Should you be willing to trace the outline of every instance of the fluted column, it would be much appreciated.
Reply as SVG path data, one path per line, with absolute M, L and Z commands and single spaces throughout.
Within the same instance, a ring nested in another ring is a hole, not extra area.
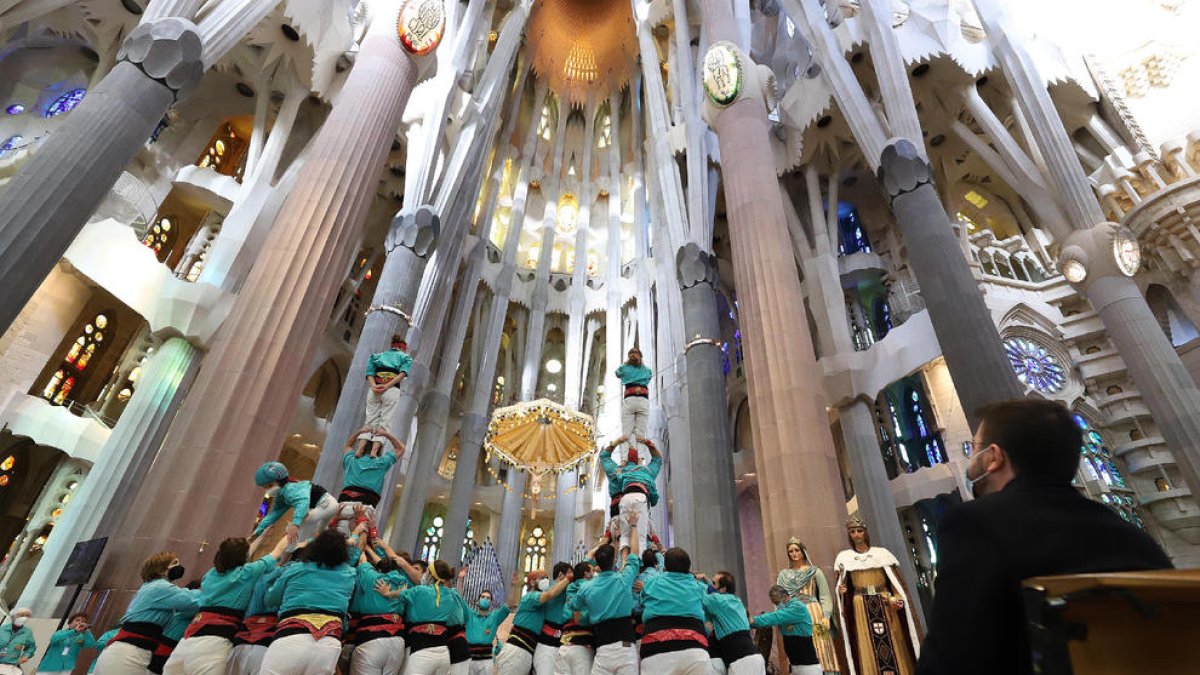
M 352 361 L 322 448 L 313 481 L 335 493 L 341 488 L 341 461 L 344 441 L 354 429 L 362 426 L 367 395 L 366 367 L 371 355 L 385 350 L 394 334 L 405 334 L 410 326 L 412 308 L 427 262 L 435 247 L 440 229 L 440 220 L 430 207 L 422 206 L 412 212 L 402 212 L 394 218 L 387 244 L 389 249 L 356 346 Z
M 18 605 L 30 607 L 37 616 L 56 616 L 65 598 L 64 590 L 54 585 L 76 543 L 112 533 L 123 520 L 132 502 L 135 487 L 142 483 L 178 408 L 199 369 L 200 352 L 185 339 L 174 337 L 167 340 L 149 359 L 134 393 L 85 480 L 77 490 L 47 543 L 40 561 L 24 590 Z
M 0 331 L 6 330 L 89 218 L 180 93 L 197 83 L 203 74 L 202 43 L 196 26 L 185 18 L 169 17 L 140 24 L 126 40 L 117 65 L 81 102 L 12 179 L 0 196 L 0 259 L 21 262 L 0 267 Z
M 514 571 L 520 570 L 519 555 L 521 548 L 520 534 L 524 507 L 523 493 L 526 485 L 526 474 L 522 471 L 509 471 L 508 478 L 508 489 L 503 496 L 502 505 L 496 543 L 496 551 L 502 574 L 502 580 L 507 592 L 511 583 L 511 578 Z
M 314 139 L 310 157 L 282 209 L 261 256 L 226 319 L 163 448 L 133 500 L 135 507 L 110 541 L 110 552 L 100 571 L 98 586 L 117 590 L 115 606 L 121 606 L 136 580 L 128 574 L 149 552 L 173 548 L 191 568 L 202 568 L 201 552 L 228 535 L 245 535 L 251 528 L 262 495 L 251 480 L 256 466 L 276 456 L 283 442 L 298 397 L 308 377 L 306 367 L 325 330 L 327 316 L 349 264 L 392 139 L 417 76 L 417 66 L 401 46 L 388 22 L 372 24 L 332 112 Z
M 577 485 L 578 469 L 573 468 L 562 472 L 557 475 L 554 523 L 554 529 L 552 558 L 555 562 L 560 561 L 571 561 L 575 540 L 575 492 L 569 490 Z
M 620 92 L 612 92 L 609 99 L 612 139 L 608 149 L 608 235 L 605 268 L 605 336 L 604 405 L 598 430 L 615 438 L 621 434 L 620 417 L 623 393 L 615 371 L 624 360 L 625 355 L 622 350 L 621 233 L 621 194 L 622 190 L 620 148 Z
M 750 86 L 725 107 L 709 110 L 709 122 L 718 135 L 736 286 L 739 297 L 754 450 L 767 550 L 782 551 L 789 536 L 802 537 L 818 560 L 830 560 L 845 544 L 844 528 L 845 506 L 825 402 L 822 372 L 814 358 L 804 304 L 774 166 L 762 159 L 771 156 L 768 122 L 761 92 Z M 733 24 L 728 4 L 720 0 L 703 0 L 705 30 L 713 49 L 735 50 Z M 737 53 L 740 62 L 754 68 L 747 56 Z M 801 495 L 802 507 L 796 506 L 796 496 Z
M 682 295 L 686 336 L 689 341 L 684 349 L 688 377 L 687 394 L 690 417 L 690 455 L 685 463 L 691 468 L 690 479 L 672 483 L 673 495 L 688 482 L 693 496 L 690 517 L 694 523 L 691 543 L 684 543 L 678 525 L 676 531 L 681 537 L 680 544 L 690 550 L 695 568 L 706 570 L 728 570 L 741 580 L 743 566 L 739 523 L 735 491 L 732 438 L 725 409 L 725 382 L 720 341 L 720 328 L 715 289 L 719 281 L 716 257 L 695 244 L 689 244 L 679 249 L 676 256 L 676 272 Z M 681 464 L 680 446 L 672 445 L 672 467 Z M 702 529 L 704 536 L 699 536 L 695 529 Z

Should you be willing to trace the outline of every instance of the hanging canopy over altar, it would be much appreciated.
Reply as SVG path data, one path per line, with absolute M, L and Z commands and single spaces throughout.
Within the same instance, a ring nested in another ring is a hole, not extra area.
M 489 469 L 498 482 L 511 491 L 509 486 L 492 467 L 492 459 L 509 466 L 510 470 L 525 471 L 529 477 L 524 496 L 534 500 L 556 498 L 554 487 L 541 485 L 547 475 L 556 475 L 584 464 L 589 465 L 580 473 L 585 476 L 590 473 L 590 464 L 594 458 L 595 429 L 593 417 L 568 409 L 546 398 L 496 409 L 492 414 L 485 441 Z

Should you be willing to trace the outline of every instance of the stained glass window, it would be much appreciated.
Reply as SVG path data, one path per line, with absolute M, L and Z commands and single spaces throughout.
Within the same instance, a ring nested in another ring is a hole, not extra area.
M 5 112 L 9 115 L 18 115 L 22 114 L 26 112 L 26 108 L 23 104 L 19 103 L 14 103 L 6 108 Z
M 1033 340 L 1020 337 L 1004 339 L 1005 350 L 1011 365 L 1019 381 L 1045 394 L 1052 394 L 1061 390 L 1066 382 L 1066 372 L 1056 357 L 1043 346 Z
M 528 573 L 535 570 L 545 569 L 548 550 L 548 538 L 542 526 L 534 526 L 527 537 L 525 542 L 524 571 Z
M 142 243 L 153 250 L 160 262 L 167 260 L 172 252 L 177 235 L 177 229 L 174 223 L 174 216 L 161 216 L 147 231 Z
M 25 141 L 22 135 L 13 135 L 6 140 L 0 147 L 0 156 L 17 148 Z
M 41 396 L 56 405 L 62 405 L 69 401 L 71 392 L 79 380 L 92 371 L 89 367 L 93 361 L 103 350 L 105 346 L 106 334 L 111 327 L 107 313 L 99 313 L 83 326 L 75 340 L 69 345 L 60 365 L 41 391 Z
M 874 319 L 874 327 L 879 339 L 885 338 L 893 327 L 890 310 L 890 306 L 886 299 L 881 297 L 875 300 L 873 309 Z
M 440 552 L 440 543 L 444 533 L 445 520 L 441 515 L 433 517 L 423 534 L 421 549 L 420 559 L 431 561 L 436 560 Z
M 876 405 L 877 421 L 880 433 L 881 449 L 890 479 L 902 473 L 911 473 L 923 468 L 945 463 L 948 459 L 940 433 L 932 422 L 929 402 L 921 384 L 911 378 L 907 378 L 888 387 L 880 396 L 881 402 Z
M 840 234 L 839 253 L 849 255 L 860 252 L 871 252 L 872 248 L 864 226 L 860 220 L 856 207 L 846 202 L 838 202 L 838 221 Z
M 69 91 L 63 94 L 53 101 L 46 109 L 45 117 L 50 118 L 56 117 L 70 112 L 77 107 L 86 95 L 86 89 L 82 88 L 78 88 Z
M 1102 491 L 1099 498 L 1125 519 L 1139 527 L 1144 527 L 1123 473 L 1100 433 L 1081 414 L 1075 414 L 1074 419 L 1082 434 L 1080 472 L 1085 481 L 1103 483 Z

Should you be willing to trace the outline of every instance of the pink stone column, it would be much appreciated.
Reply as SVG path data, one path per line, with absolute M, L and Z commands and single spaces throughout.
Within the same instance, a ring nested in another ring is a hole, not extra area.
M 417 75 L 417 67 L 393 35 L 380 26 L 367 35 L 342 92 L 316 139 L 295 187 L 283 205 L 264 248 L 206 358 L 195 383 L 147 477 L 139 487 L 112 485 L 111 489 L 138 490 L 128 517 L 112 538 L 95 587 L 116 589 L 107 605 L 119 612 L 137 583 L 137 570 L 143 557 L 161 550 L 175 551 L 193 574 L 208 568 L 216 546 L 224 537 L 248 535 L 263 493 L 252 481 L 256 466 L 277 456 L 307 375 L 306 367 L 327 325 L 327 318 L 355 247 L 389 149 Z
M 755 457 L 767 558 L 772 574 L 778 571 L 787 539 L 793 535 L 804 541 L 816 561 L 828 567 L 845 542 L 844 523 L 846 512 L 822 383 L 822 372 L 815 359 L 804 308 L 804 300 L 773 162 L 765 107 L 755 91 L 713 114 L 712 125 L 719 138 L 723 183 L 744 348 Z M 710 45 L 720 41 L 738 42 L 729 0 L 703 0 L 704 25 Z

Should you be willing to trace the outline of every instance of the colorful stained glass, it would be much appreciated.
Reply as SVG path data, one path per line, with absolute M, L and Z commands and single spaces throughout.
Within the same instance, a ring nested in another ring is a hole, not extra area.
M 1066 382 L 1066 373 L 1056 357 L 1043 346 L 1030 339 L 1017 337 L 1004 340 L 1005 349 L 1011 365 L 1020 382 L 1046 394 L 1052 394 L 1061 390 Z
M 19 115 L 24 113 L 28 109 L 22 104 L 18 103 L 14 103 L 5 109 L 6 114 L 11 115 Z
M 56 117 L 70 112 L 77 107 L 86 95 L 86 89 L 82 88 L 78 88 L 69 91 L 63 94 L 53 101 L 46 109 L 45 117 L 50 118 Z
M 6 140 L 3 145 L 0 145 L 0 154 L 13 150 L 20 146 L 25 141 L 22 135 L 13 135 Z

